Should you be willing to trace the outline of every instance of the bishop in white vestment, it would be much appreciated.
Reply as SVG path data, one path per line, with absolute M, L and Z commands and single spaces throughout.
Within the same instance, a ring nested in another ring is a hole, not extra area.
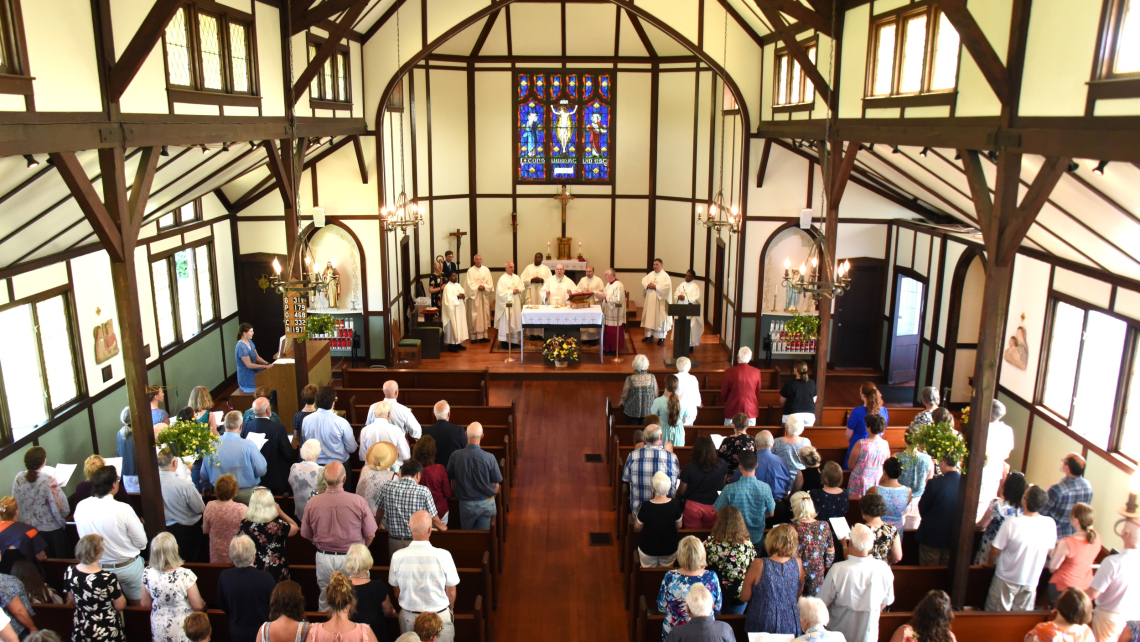
M 668 306 L 672 301 L 672 283 L 671 278 L 663 269 L 663 262 L 659 259 L 655 259 L 653 263 L 653 271 L 643 277 L 641 284 L 643 288 L 644 298 L 644 308 L 642 318 L 642 326 L 645 332 L 644 342 L 651 342 L 653 338 L 658 339 L 658 345 L 662 345 L 671 325 L 671 320 L 668 314 Z
M 466 288 L 470 328 L 473 343 L 482 343 L 490 341 L 487 336 L 491 323 L 491 309 L 494 298 L 494 287 L 490 270 L 482 264 L 482 256 L 477 254 L 473 259 L 474 265 L 468 269 Z
M 444 335 L 444 342 L 448 345 L 451 352 L 455 352 L 468 349 L 460 343 L 469 339 L 466 305 L 465 301 L 466 297 L 465 290 L 458 282 L 458 272 L 452 272 L 449 276 L 449 281 L 443 288 L 441 300 L 442 316 Z
M 541 290 L 547 279 L 551 278 L 552 274 L 549 268 L 542 264 L 542 253 L 536 253 L 533 264 L 526 266 L 520 276 L 526 288 L 524 299 L 526 305 L 538 305 L 542 304 Z M 532 329 L 527 333 L 533 337 L 543 337 L 541 329 Z
M 520 345 L 521 335 L 521 324 L 522 300 L 525 290 L 523 280 L 515 272 L 515 263 L 508 261 L 505 267 L 505 274 L 499 278 L 496 289 L 495 325 L 500 343 L 503 348 L 508 348 L 506 341 L 516 345 Z M 507 303 L 512 303 L 511 309 L 506 307 Z
M 586 274 L 579 282 L 575 292 L 592 292 L 594 296 L 591 301 L 591 304 L 600 304 L 604 299 L 605 282 L 599 277 L 595 276 L 593 266 L 587 266 L 586 270 Z M 600 329 L 582 328 L 581 334 L 584 344 L 588 344 L 597 343 L 600 338 Z
M 625 326 L 627 313 L 626 308 L 626 297 L 623 284 L 616 279 L 616 275 L 612 269 L 607 269 L 604 274 L 604 278 L 607 283 L 602 302 L 605 338 L 604 345 L 608 354 L 615 356 L 624 348 Z
M 674 301 L 678 304 L 700 305 L 701 293 L 699 286 L 695 281 L 695 273 L 691 269 L 686 272 L 685 281 L 678 285 L 674 293 Z M 699 315 L 690 318 L 690 333 L 689 352 L 693 352 L 693 347 L 698 346 L 704 329 L 703 318 Z M 674 334 L 674 342 L 676 339 L 676 334 Z
M 571 279 L 565 276 L 564 265 L 558 264 L 555 270 L 555 275 L 549 278 L 545 283 L 541 289 L 541 295 L 545 304 L 550 305 L 563 305 L 567 303 L 570 295 L 575 292 L 575 285 Z

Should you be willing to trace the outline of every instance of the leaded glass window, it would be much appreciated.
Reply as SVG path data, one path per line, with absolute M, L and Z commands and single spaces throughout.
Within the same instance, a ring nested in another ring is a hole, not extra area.
M 903 96 L 952 91 L 956 86 L 960 44 L 958 34 L 946 16 L 933 3 L 915 11 L 905 6 L 874 17 L 871 26 L 872 46 L 870 51 L 866 96 L 871 97 Z
M 776 69 L 773 101 L 775 106 L 794 105 L 814 102 L 814 92 L 814 85 L 808 80 L 801 67 L 790 55 L 786 48 L 776 51 Z M 816 62 L 817 45 L 815 41 L 800 43 L 811 62 Z
M 314 100 L 347 103 L 351 103 L 350 82 L 348 78 L 349 70 L 349 53 L 347 47 L 338 46 L 337 50 L 319 69 L 310 86 L 310 98 Z M 308 57 L 310 61 L 315 57 L 323 41 L 315 38 L 310 39 L 308 46 Z
M 165 45 L 169 84 L 189 87 L 194 85 L 192 76 L 190 42 L 188 29 L 187 8 L 180 8 L 167 26 L 165 34 Z
M 169 85 L 193 90 L 226 93 L 255 94 L 255 87 L 252 59 L 252 16 L 220 5 L 213 5 L 209 13 L 192 2 L 177 11 L 165 30 L 163 39 Z M 218 9 L 224 13 L 214 13 L 212 9 Z
M 160 344 L 165 348 L 180 341 L 185 341 L 200 333 L 205 325 L 217 319 L 213 290 L 215 282 L 210 244 L 204 243 L 179 249 L 152 263 L 153 287 Z
M 516 79 L 516 107 L 517 183 L 608 183 L 612 181 L 610 161 L 613 155 L 613 105 L 616 88 L 612 74 L 561 70 L 552 73 L 520 72 Z

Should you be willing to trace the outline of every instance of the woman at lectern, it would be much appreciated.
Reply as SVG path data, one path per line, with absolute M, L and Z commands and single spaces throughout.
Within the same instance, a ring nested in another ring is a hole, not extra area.
M 235 347 L 235 352 L 237 367 L 237 380 L 238 386 L 243 392 L 254 393 L 256 389 L 255 378 L 256 371 L 268 368 L 272 365 L 267 362 L 259 356 L 252 340 L 254 332 L 253 326 L 248 323 L 242 323 L 239 327 L 238 341 Z

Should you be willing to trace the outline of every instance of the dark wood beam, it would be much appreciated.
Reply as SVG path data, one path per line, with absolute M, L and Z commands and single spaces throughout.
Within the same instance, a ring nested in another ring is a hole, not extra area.
M 757 0 L 757 4 L 766 4 L 795 20 L 803 23 L 809 27 L 832 38 L 832 27 L 830 19 L 811 9 L 795 0 Z
M 271 140 L 265 140 L 259 144 L 265 151 L 268 159 L 267 164 L 270 174 L 273 178 L 280 192 L 286 207 L 292 207 L 294 203 L 292 184 L 283 165 L 275 142 Z
M 765 139 L 759 164 L 756 180 L 756 188 L 762 188 L 766 174 L 772 145 L 772 139 Z
M 273 191 L 273 187 L 268 185 L 272 177 L 268 177 L 259 184 L 260 187 L 256 186 L 234 202 L 234 214 L 237 214 Z M 350 138 L 344 138 L 331 145 L 327 146 L 323 151 L 317 154 L 313 158 L 305 160 L 304 169 L 310 168 L 334 153 L 342 147 L 350 142 Z
M 1067 157 L 1051 157 L 1046 159 L 1022 199 L 1021 204 L 1014 210 L 1008 229 L 1003 229 L 998 248 L 998 257 L 1000 261 L 1012 263 L 1014 255 L 1042 207 L 1048 202 L 1049 196 L 1060 179 L 1066 172 L 1071 159 Z M 1020 185 L 1020 170 L 1017 171 Z
M 478 56 L 489 36 L 493 27 L 501 12 L 501 9 L 492 13 L 487 19 L 472 49 L 471 54 L 472 57 Z
M 310 85 L 320 69 L 335 53 L 341 41 L 351 28 L 357 18 L 367 5 L 369 0 L 355 0 L 351 6 L 345 11 L 334 29 L 330 30 L 328 37 L 298 77 L 293 86 L 293 104 L 295 105 L 299 98 Z
M 1010 99 L 1009 73 L 1005 65 L 968 9 L 966 0 L 937 0 L 937 4 L 957 31 L 961 42 L 974 60 L 993 91 L 1003 105 L 1009 103 Z
M 81 164 L 73 152 L 56 152 L 51 154 L 52 161 L 97 236 L 113 262 L 122 262 L 124 258 L 122 238 L 117 223 L 111 217 L 99 196 L 94 189 Z
M 835 167 L 834 171 L 835 173 L 830 182 L 829 188 L 832 192 L 829 192 L 831 201 L 837 209 L 842 199 L 859 150 L 859 144 L 852 141 L 847 147 L 841 159 L 834 159 Z
M 369 181 L 369 174 L 367 164 L 364 155 L 361 141 L 359 136 L 353 136 L 352 140 L 355 153 L 362 182 L 366 185 Z
M 826 102 L 830 102 L 831 91 L 828 81 L 823 78 L 814 62 L 810 60 L 805 49 L 789 28 L 779 11 L 771 6 L 766 0 L 760 0 L 759 9 L 773 26 L 774 31 L 787 48 L 790 57 L 800 66 L 802 71 L 813 84 L 815 90 Z
M 396 0 L 367 31 L 363 34 L 363 43 L 367 43 L 392 17 L 402 6 L 407 0 Z
M 759 47 L 765 47 L 764 37 L 758 34 L 752 27 L 727 0 L 718 0 L 719 4 L 733 19 L 740 27 Z
M 287 7 L 290 14 L 290 23 L 295 23 L 302 19 L 305 14 L 313 4 L 314 0 L 289 0 L 289 3 Z
M 293 0 L 297 3 L 294 7 L 294 18 L 292 22 L 292 31 L 294 35 L 304 32 L 312 27 L 318 26 L 324 21 L 330 19 L 352 7 L 359 0 L 325 0 L 314 7 L 304 10 L 307 3 L 302 0 Z M 296 7 L 302 7 L 302 15 L 296 15 Z
M 627 11 L 626 14 L 634 28 L 635 31 L 641 41 L 643 46 L 651 57 L 657 57 L 657 54 L 645 30 L 638 17 L 631 12 Z
M 117 102 L 161 38 L 168 24 L 182 4 L 181 0 L 155 0 L 150 10 L 110 72 L 108 82 L 108 97 L 111 102 Z
M 227 213 L 232 214 L 233 212 L 233 205 L 222 189 L 219 186 L 212 191 L 216 198 L 220 201 Z
M 145 208 L 149 198 L 160 155 L 160 148 L 150 147 L 144 149 L 136 170 L 136 175 L 130 191 L 127 211 L 130 222 L 130 240 L 132 244 L 137 241 L 142 222 L 145 217 Z

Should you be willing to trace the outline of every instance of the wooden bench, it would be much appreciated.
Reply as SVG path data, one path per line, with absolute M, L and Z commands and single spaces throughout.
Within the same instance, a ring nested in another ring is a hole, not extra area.
M 439 388 L 444 389 L 477 389 L 488 390 L 489 372 L 487 368 L 476 370 L 433 370 L 399 369 L 347 368 L 342 371 L 342 385 L 347 388 L 364 388 L 381 389 L 385 382 L 390 380 L 395 381 L 401 389 Z
M 483 390 L 476 388 L 465 389 L 451 388 L 400 388 L 397 401 L 406 406 L 433 406 L 441 400 L 446 400 L 450 405 L 465 406 L 481 406 L 486 404 Z M 341 404 L 355 412 L 357 407 L 362 405 L 367 406 L 386 399 L 382 389 L 362 388 L 342 388 L 337 391 L 338 400 L 347 400 L 347 404 Z M 361 423 L 365 420 L 367 409 L 364 414 L 357 413 L 357 418 Z M 354 422 L 352 417 L 349 422 Z
M 846 454 L 848 443 L 844 427 L 829 427 L 817 428 L 805 428 L 800 437 L 809 439 L 813 447 L 819 451 L 822 461 L 835 461 L 841 464 Z M 698 437 L 715 435 L 730 436 L 734 429 L 730 426 L 711 425 L 707 426 L 695 425 L 685 427 L 685 442 L 691 446 Z M 888 428 L 883 436 L 892 448 L 905 449 L 905 428 Z M 628 426 L 613 426 L 613 435 L 617 437 L 621 445 L 633 446 L 633 433 L 643 428 Z M 748 430 L 748 434 L 754 438 L 761 430 L 768 430 L 777 439 L 784 434 L 783 426 L 758 426 Z

